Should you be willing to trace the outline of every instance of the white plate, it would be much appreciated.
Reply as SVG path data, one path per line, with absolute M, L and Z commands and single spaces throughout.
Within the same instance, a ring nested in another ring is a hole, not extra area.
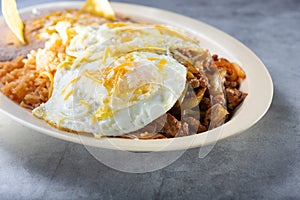
M 198 37 L 203 47 L 209 49 L 211 53 L 220 55 L 240 64 L 246 73 L 247 79 L 241 84 L 241 90 L 248 93 L 248 96 L 230 121 L 220 127 L 201 134 L 171 139 L 151 140 L 135 140 L 112 138 L 107 138 L 99 140 L 89 135 L 79 135 L 58 130 L 50 126 L 46 123 L 32 116 L 30 112 L 20 107 L 11 101 L 2 94 L 0 94 L 0 111 L 20 123 L 39 132 L 61 139 L 77 143 L 81 143 L 95 147 L 113 149 L 133 151 L 161 151 L 180 150 L 197 147 L 214 143 L 218 141 L 246 130 L 256 123 L 267 111 L 271 103 L 273 95 L 273 85 L 272 80 L 266 68 L 259 58 L 250 50 L 240 42 L 225 33 L 202 22 L 177 14 L 153 8 L 136 5 L 120 3 L 111 3 L 116 12 L 122 13 L 134 19 L 171 25 L 182 28 Z M 78 8 L 82 6 L 84 2 L 54 2 L 56 3 L 42 4 L 20 10 L 20 14 L 30 12 L 34 9 L 40 10 L 55 8 Z M 1 16 L 0 23 L 4 23 Z

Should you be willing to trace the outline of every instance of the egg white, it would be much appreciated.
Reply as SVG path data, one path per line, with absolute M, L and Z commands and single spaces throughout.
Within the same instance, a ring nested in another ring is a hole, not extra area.
M 81 132 L 93 133 L 97 138 L 105 135 L 116 136 L 138 130 L 164 114 L 171 109 L 184 90 L 186 82 L 186 68 L 170 55 L 170 50 L 178 48 L 188 48 L 197 51 L 203 51 L 194 41 L 187 38 L 182 34 L 168 27 L 134 24 L 107 24 L 97 27 L 77 27 L 77 35 L 71 41 L 66 51 L 69 59 L 59 66 L 54 78 L 54 88 L 51 98 L 44 104 L 33 110 L 33 114 L 58 128 Z

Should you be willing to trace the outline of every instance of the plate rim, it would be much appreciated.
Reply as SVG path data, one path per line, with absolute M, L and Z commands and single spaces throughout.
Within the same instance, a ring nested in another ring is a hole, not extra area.
M 223 40 L 227 40 L 236 45 L 256 60 L 264 74 L 269 91 L 262 110 L 258 113 L 256 118 L 243 127 L 237 130 L 233 130 L 226 132 L 232 123 L 232 119 L 220 127 L 203 133 L 189 136 L 166 139 L 144 140 L 136 140 L 116 138 L 105 138 L 98 140 L 91 136 L 88 136 L 88 140 L 83 143 L 80 135 L 59 130 L 54 128 L 48 129 L 30 123 L 14 115 L 5 108 L 2 108 L 0 103 L 0 111 L 19 123 L 27 127 L 36 131 L 59 139 L 95 147 L 102 148 L 139 152 L 160 151 L 166 151 L 181 150 L 208 145 L 225 139 L 231 136 L 241 133 L 254 125 L 266 114 L 270 107 L 272 102 L 274 90 L 273 82 L 271 76 L 266 67 L 255 53 L 242 43 L 228 34 L 216 28 L 201 21 L 176 13 L 157 8 L 134 4 L 115 2 L 111 2 L 113 8 L 122 14 L 122 9 L 133 10 L 135 14 L 138 9 L 140 13 L 156 13 L 164 16 L 175 17 L 190 24 L 199 25 L 212 33 L 217 34 L 215 35 L 222 34 Z M 34 5 L 22 8 L 18 11 L 21 13 L 25 13 L 30 11 L 33 9 L 45 9 L 53 6 L 67 8 L 71 7 L 78 8 L 85 2 L 81 1 L 64 1 L 62 2 L 55 2 L 39 4 Z M 191 28 L 187 30 L 187 28 L 181 27 L 189 32 L 196 33 L 198 29 Z M 3 16 L 0 16 L 0 23 L 3 23 Z M 0 100 L 4 96 L 1 92 Z M 162 21 L 165 22 L 168 17 Z M 173 142 L 174 144 L 168 145 Z M 159 148 L 163 146 L 165 148 Z

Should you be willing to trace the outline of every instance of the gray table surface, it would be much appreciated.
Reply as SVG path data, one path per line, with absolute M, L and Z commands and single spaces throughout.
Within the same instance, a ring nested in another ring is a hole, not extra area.
M 162 169 L 152 172 L 139 174 L 125 173 L 110 168 L 97 161 L 82 145 L 74 144 L 47 136 L 23 127 L 24 132 L 6 131 L 16 127 L 23 128 L 0 113 L 0 199 L 300 199 L 300 130 L 299 126 L 300 102 L 299 80 L 300 72 L 299 58 L 300 54 L 300 0 L 272 0 L 268 1 L 252 0 L 215 0 L 211 1 L 203 0 L 124 0 L 120 2 L 135 3 L 164 9 L 183 14 L 210 24 L 228 33 L 241 41 L 258 55 L 266 65 L 273 79 L 274 85 L 274 99 L 269 111 L 255 126 L 240 134 L 217 143 L 210 153 L 205 158 L 198 158 L 199 149 L 188 150 L 174 163 Z M 20 8 L 39 3 L 53 1 L 21 0 L 17 2 Z

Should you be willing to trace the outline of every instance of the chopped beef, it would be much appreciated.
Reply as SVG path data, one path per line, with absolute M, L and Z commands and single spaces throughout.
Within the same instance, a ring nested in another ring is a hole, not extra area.
M 201 83 L 199 79 L 195 78 L 194 78 L 190 80 L 190 84 L 192 88 L 196 88 L 200 87 Z
M 170 137 L 174 137 L 179 134 L 179 132 L 181 128 L 181 122 L 176 119 L 175 117 L 168 113 L 166 115 L 166 121 L 164 125 L 163 130 L 164 134 L 169 138 Z
M 183 119 L 185 120 L 184 121 L 189 125 L 189 127 L 191 134 L 205 132 L 203 131 L 207 131 L 207 129 L 204 125 L 203 126 L 199 120 L 193 117 L 187 117 Z
M 235 88 L 234 89 L 230 88 L 226 88 L 226 92 L 227 102 L 228 109 L 233 110 L 246 98 L 247 94 L 242 92 Z
M 237 81 L 225 81 L 224 85 L 225 85 L 226 88 L 238 88 L 239 86 L 239 82 Z

